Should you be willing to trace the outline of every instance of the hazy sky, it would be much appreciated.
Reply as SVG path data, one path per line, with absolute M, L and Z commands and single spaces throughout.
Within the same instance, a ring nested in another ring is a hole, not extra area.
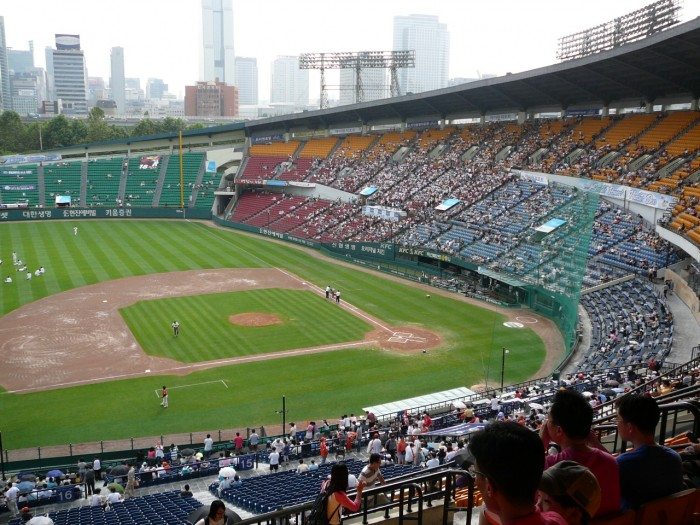
M 390 50 L 392 45 L 393 17 L 397 15 L 422 14 L 436 15 L 448 28 L 450 35 L 450 77 L 476 77 L 478 73 L 502 74 L 526 70 L 555 63 L 557 39 L 635 10 L 651 2 L 636 0 L 350 0 L 233 0 L 235 55 L 258 58 L 260 100 L 269 100 L 270 64 L 277 55 L 294 55 L 304 52 L 377 50 Z M 27 50 L 29 39 L 34 41 L 36 66 L 45 67 L 44 47 L 54 45 L 54 33 L 79 33 L 89 75 L 110 78 L 109 49 L 115 46 L 124 47 L 126 77 L 141 77 L 143 89 L 148 77 L 164 78 L 172 93 L 184 95 L 184 86 L 197 80 L 201 29 L 201 0 L 0 0 L 0 13 L 5 19 L 7 46 Z M 700 16 L 700 0 L 684 0 L 681 15 L 683 22 Z M 318 75 L 312 72 L 310 79 L 311 99 L 318 97 Z

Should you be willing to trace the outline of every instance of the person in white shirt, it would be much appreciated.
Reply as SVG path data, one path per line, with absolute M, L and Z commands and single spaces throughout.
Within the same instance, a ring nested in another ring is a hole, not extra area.
M 296 468 L 297 473 L 304 473 L 309 471 L 309 465 L 305 463 L 303 459 L 300 459 L 299 462 L 297 469 Z
M 385 483 L 383 476 L 380 470 L 381 462 L 381 455 L 377 453 L 370 454 L 369 463 L 361 471 L 358 481 L 364 484 L 366 488 Z M 388 500 L 384 494 L 377 494 L 373 497 L 370 496 L 371 499 L 370 504 L 375 506 L 381 504 L 387 503 Z
M 269 455 L 269 459 L 270 469 L 272 471 L 277 471 L 279 468 L 280 455 L 276 448 L 273 448 Z
M 413 463 L 414 459 L 414 444 L 410 443 L 409 443 L 405 451 L 405 464 L 410 465 Z
M 123 499 L 122 495 L 116 491 L 115 487 L 110 487 L 110 492 L 107 497 L 107 502 L 110 503 L 114 503 L 121 502 Z
M 382 448 L 382 444 L 378 433 L 374 433 L 373 438 L 368 444 L 367 451 L 368 454 L 381 454 Z
M 422 445 L 422 444 L 419 438 L 416 438 L 414 442 L 415 447 L 413 453 L 414 451 L 414 464 L 418 467 L 423 460 Z
M 439 460 L 434 452 L 431 452 L 428 460 L 426 463 L 426 468 L 431 468 L 436 467 L 440 465 Z
M 207 458 L 210 456 L 213 448 L 213 439 L 212 439 L 210 434 L 207 434 L 207 435 L 204 441 L 204 453 Z
M 19 514 L 18 503 L 17 503 L 20 491 L 17 486 L 13 484 L 13 485 L 6 489 L 5 496 L 7 505 L 13 517 L 17 516 Z
M 100 459 L 96 457 L 93 462 L 93 470 L 95 475 L 95 479 L 98 480 L 102 479 L 101 468 L 101 463 Z
M 90 506 L 96 507 L 99 506 L 104 506 L 106 502 L 105 498 L 104 497 L 100 495 L 101 489 L 97 488 L 92 495 L 90 499 Z

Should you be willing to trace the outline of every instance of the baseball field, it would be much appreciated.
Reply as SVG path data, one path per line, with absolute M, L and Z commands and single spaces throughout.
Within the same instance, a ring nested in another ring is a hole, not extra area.
M 337 263 L 309 250 L 195 222 L 147 220 L 9 223 L 0 224 L 0 276 L 12 276 L 13 283 L 0 283 L 0 427 L 6 449 L 253 426 L 278 423 L 281 396 L 287 396 L 288 421 L 338 417 L 347 412 L 359 413 L 361 407 L 477 383 L 500 384 L 502 347 L 507 347 L 505 382 L 521 381 L 542 371 L 548 351 L 562 346 L 551 323 L 522 310 L 494 311 L 452 296 Z M 13 250 L 32 273 L 42 265 L 46 273 L 29 279 L 12 264 Z M 328 285 L 341 291 L 341 303 L 325 299 L 323 290 Z M 161 408 L 158 392 L 163 384 L 170 389 L 170 407 Z M 182 325 L 176 338 L 170 325 L 175 319 Z M 506 327 L 502 323 L 519 319 L 521 328 Z

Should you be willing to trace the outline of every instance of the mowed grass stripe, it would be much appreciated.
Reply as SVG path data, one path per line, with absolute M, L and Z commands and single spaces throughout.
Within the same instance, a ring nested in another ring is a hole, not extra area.
M 118 278 L 131 275 L 140 275 L 151 273 L 152 268 L 148 262 L 137 254 L 132 253 L 132 251 L 127 249 L 122 242 L 123 237 L 132 235 L 131 229 L 127 232 L 121 231 L 118 224 L 114 225 L 109 222 L 102 222 L 96 225 L 96 234 L 101 240 L 103 252 L 109 259 L 115 267 L 118 273 L 112 278 Z
M 148 354 L 168 357 L 186 362 L 193 362 L 249 355 L 361 340 L 372 327 L 351 314 L 307 291 L 280 289 L 257 290 L 143 301 L 121 310 L 122 315 L 142 347 Z M 275 313 L 283 324 L 259 327 L 235 326 L 228 321 L 231 314 L 250 313 Z M 175 343 L 170 337 L 164 338 L 163 333 L 175 318 L 181 323 L 181 332 Z
M 90 246 L 90 250 L 83 250 L 87 255 L 89 264 L 95 269 L 96 278 L 98 282 L 114 279 L 122 274 L 113 260 L 106 255 L 104 248 L 110 241 L 105 241 L 104 237 L 98 236 L 98 228 L 87 228 L 80 232 L 83 242 Z
M 178 236 L 176 236 L 162 228 L 155 229 L 149 228 L 146 223 L 139 224 L 139 241 L 149 246 L 151 250 L 156 250 L 160 255 L 160 261 L 162 264 L 162 271 L 176 271 L 185 268 L 198 268 L 202 266 L 184 255 L 185 249 Z

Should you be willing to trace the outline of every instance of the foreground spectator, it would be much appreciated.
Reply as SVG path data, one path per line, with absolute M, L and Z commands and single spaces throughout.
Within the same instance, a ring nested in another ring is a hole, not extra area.
M 544 471 L 540 485 L 540 507 L 545 511 L 552 511 L 564 517 L 568 525 L 587 525 L 591 518 L 598 510 L 601 500 L 601 491 L 599 483 L 590 470 L 572 461 L 562 461 Z
M 483 496 L 487 510 L 486 515 L 488 521 L 490 513 L 496 515 L 503 525 L 566 525 L 566 521 L 559 515 L 553 512 L 541 511 L 536 508 L 535 499 L 542 475 L 544 463 L 544 457 L 541 444 L 536 433 L 516 423 L 508 422 L 497 422 L 474 434 L 468 447 L 475 459 L 474 469 L 476 487 Z
M 616 459 L 619 466 L 623 503 L 626 507 L 635 508 L 649 501 L 667 496 L 684 489 L 681 458 L 678 453 L 667 447 L 657 445 L 654 438 L 655 429 L 660 417 L 660 410 L 655 399 L 637 395 L 630 395 L 622 398 L 617 402 L 618 415 L 617 420 L 618 433 L 621 439 L 632 443 L 634 450 L 622 454 Z
M 556 393 L 547 419 L 541 430 L 541 435 L 545 450 L 549 447 L 549 442 L 554 442 L 561 448 L 561 452 L 546 457 L 544 465 L 548 468 L 561 461 L 568 460 L 574 461 L 588 468 L 596 477 L 601 487 L 602 497 L 600 508 L 594 517 L 602 516 L 619 511 L 621 506 L 620 492 L 619 469 L 614 457 L 602 446 L 592 433 L 593 409 L 583 395 L 573 390 L 562 390 Z
M 347 466 L 343 463 L 337 463 L 332 466 L 330 478 L 321 488 L 329 494 L 326 506 L 326 516 L 328 525 L 339 525 L 342 520 L 342 508 L 348 509 L 352 512 L 357 512 L 360 508 L 364 483 L 360 481 L 357 485 L 357 490 L 355 500 L 350 500 L 346 493 L 349 488 L 348 483 L 349 472 Z

